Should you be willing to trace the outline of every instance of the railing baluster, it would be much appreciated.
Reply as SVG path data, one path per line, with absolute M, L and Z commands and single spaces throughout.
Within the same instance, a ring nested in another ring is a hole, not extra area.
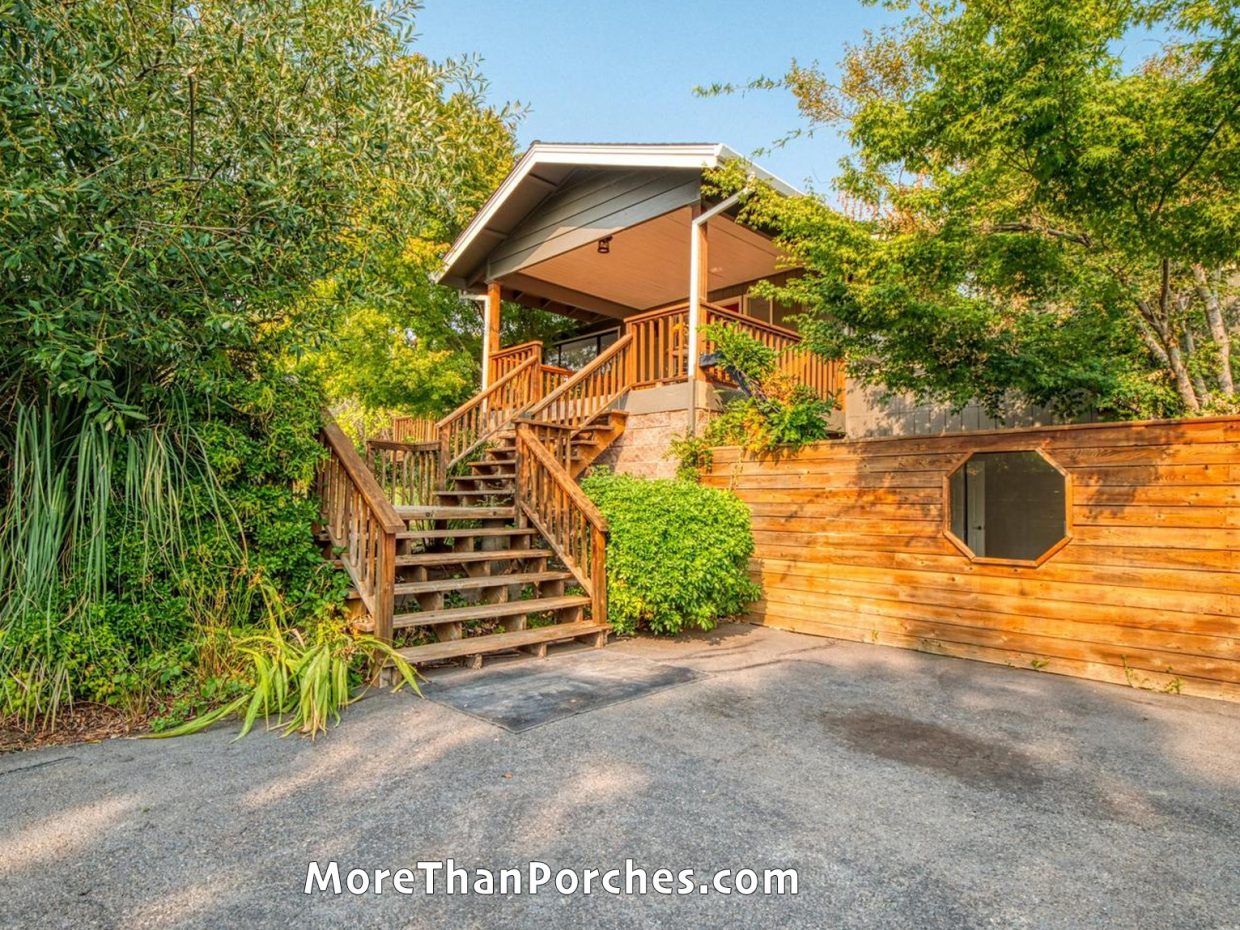
M 497 380 L 485 391 L 479 393 L 438 423 L 441 448 L 438 480 L 441 484 L 446 478 L 448 470 L 488 439 L 492 434 L 536 400 L 533 389 L 535 369 L 541 364 L 541 356 L 530 354 Z M 541 353 L 541 343 L 526 345 L 537 346 Z
M 321 467 L 319 486 L 322 494 L 321 509 L 332 545 L 342 551 L 342 561 L 374 623 L 374 636 L 390 643 L 395 581 L 395 537 L 405 527 L 375 476 L 331 417 L 326 414 L 321 438 L 329 454 Z M 384 476 L 395 476 L 395 470 L 383 465 L 380 470 Z
M 631 386 L 684 381 L 688 375 L 687 342 L 687 304 L 645 313 L 629 319 L 625 325 L 626 333 L 634 337 L 632 374 L 627 380 Z M 777 353 L 779 370 L 790 374 L 799 382 L 810 386 L 820 398 L 839 400 L 843 389 L 843 369 L 837 361 L 826 361 L 798 346 L 802 338 L 795 331 L 707 303 L 702 305 L 704 324 L 723 322 L 734 324 Z M 713 352 L 716 348 L 709 339 L 699 345 L 703 353 Z

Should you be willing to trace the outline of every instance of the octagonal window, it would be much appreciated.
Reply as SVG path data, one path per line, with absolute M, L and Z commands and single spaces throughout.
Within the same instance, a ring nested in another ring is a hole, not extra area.
M 1066 542 L 1069 528 L 1067 518 L 1068 480 L 1066 473 L 1039 451 L 975 452 L 950 474 L 947 484 L 950 526 L 949 538 L 973 558 L 1038 563 Z

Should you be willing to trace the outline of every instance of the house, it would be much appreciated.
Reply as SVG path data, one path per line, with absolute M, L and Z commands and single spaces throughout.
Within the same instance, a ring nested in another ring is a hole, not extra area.
M 577 326 L 556 344 L 539 347 L 546 365 L 577 371 L 627 331 L 634 335 L 639 368 L 634 386 L 620 404 L 629 414 L 627 430 L 603 459 L 621 469 L 647 476 L 671 474 L 672 465 L 663 455 L 671 436 L 684 433 L 703 411 L 717 408 L 723 382 L 696 366 L 704 348 L 697 332 L 708 322 L 728 319 L 781 350 L 797 344 L 796 306 L 783 306 L 749 293 L 758 281 L 781 283 L 797 271 L 768 236 L 737 221 L 738 197 L 718 201 L 703 193 L 703 173 L 742 157 L 723 144 L 533 144 L 451 247 L 438 279 L 483 302 L 485 319 L 484 380 L 534 348 L 499 345 L 502 306 L 536 308 L 570 317 Z M 843 368 L 794 351 L 798 372 L 838 404 L 830 422 L 835 432 L 853 438 L 931 434 L 1056 423 L 1057 417 L 1046 409 L 1014 402 L 996 418 L 974 403 L 960 410 L 881 393 L 845 379 Z M 791 197 L 801 193 L 757 165 L 746 163 L 752 177 Z
M 742 194 L 714 199 L 706 191 L 706 173 L 739 157 L 720 144 L 572 145 L 537 143 L 523 156 L 448 252 L 439 280 L 481 300 L 485 329 L 480 392 L 436 424 L 434 440 L 370 442 L 364 462 L 331 421 L 323 433 L 329 454 L 318 476 L 324 538 L 353 578 L 357 626 L 388 642 L 407 641 L 401 652 L 412 663 L 460 657 L 477 664 L 483 655 L 517 649 L 541 654 L 553 642 L 582 638 L 601 645 L 606 639 L 606 522 L 575 481 L 586 467 L 608 456 L 618 468 L 650 474 L 672 470 L 665 454 L 673 437 L 686 432 L 733 387 L 722 374 L 699 363 L 710 347 L 701 329 L 712 322 L 730 322 L 776 350 L 778 368 L 825 398 L 843 398 L 842 369 L 803 349 L 789 310 L 750 296 L 753 283 L 791 273 L 772 239 L 736 221 Z M 507 307 L 547 310 L 577 321 L 572 337 L 555 345 L 500 345 L 501 317 Z M 790 196 L 794 189 L 754 165 L 749 175 Z M 498 630 L 478 635 L 476 620 Z
M 726 320 L 777 350 L 780 369 L 837 404 L 833 427 L 840 438 L 758 461 L 736 449 L 718 449 L 705 483 L 734 491 L 750 508 L 756 549 L 750 570 L 765 592 L 747 619 L 789 629 L 1160 690 L 1240 700 L 1240 417 L 1161 422 L 1048 424 L 1045 411 L 1012 409 L 999 425 L 977 410 L 945 411 L 879 396 L 846 381 L 842 367 L 803 350 L 793 308 L 775 306 L 750 294 L 755 282 L 795 274 L 771 239 L 737 221 L 738 197 L 712 198 L 703 184 L 707 172 L 739 157 L 723 145 L 536 145 L 527 152 L 448 252 L 440 280 L 480 300 L 485 326 L 482 390 L 417 441 L 372 441 L 365 463 L 330 422 L 323 438 L 330 452 L 320 477 L 325 535 L 354 579 L 359 626 L 388 641 L 404 637 L 406 659 L 423 662 L 519 650 L 543 655 L 549 643 L 583 638 L 600 646 L 607 637 L 606 521 L 576 483 L 586 466 L 603 462 L 640 475 L 669 474 L 668 443 L 696 426 L 734 386 L 700 360 L 710 349 L 701 327 Z M 501 314 L 527 307 L 559 313 L 577 322 L 570 337 L 556 344 L 500 345 Z M 750 175 L 791 196 L 795 190 L 750 164 Z
M 533 144 L 455 242 L 446 257 L 439 280 L 483 301 L 486 337 L 483 352 L 484 388 L 516 360 L 538 351 L 543 364 L 565 370 L 579 370 L 625 335 L 633 337 L 633 379 L 617 406 L 627 414 L 627 428 L 606 459 L 623 469 L 645 475 L 670 474 L 673 465 L 663 456 L 670 438 L 691 429 L 729 387 L 716 373 L 697 364 L 706 347 L 699 331 L 709 322 L 731 321 L 781 352 L 781 365 L 826 396 L 843 401 L 843 369 L 801 350 L 794 317 L 799 308 L 781 306 L 749 293 L 758 280 L 779 282 L 794 271 L 771 238 L 737 221 L 740 196 L 714 200 L 703 191 L 704 174 L 741 156 L 722 144 Z M 554 346 L 500 346 L 500 318 L 505 306 L 535 308 L 571 317 L 578 325 Z M 800 193 L 756 165 L 747 165 L 751 176 L 787 195 Z M 843 432 L 843 407 L 834 412 L 834 427 Z

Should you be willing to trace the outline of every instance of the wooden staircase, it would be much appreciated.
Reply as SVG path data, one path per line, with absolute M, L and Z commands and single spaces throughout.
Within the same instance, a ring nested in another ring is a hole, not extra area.
M 514 501 L 516 486 L 516 430 L 498 432 L 488 450 L 459 473 L 448 476 L 444 488 L 434 491 L 429 505 L 397 507 L 397 513 L 408 528 L 397 535 L 394 635 L 416 641 L 397 651 L 413 665 L 462 657 L 476 668 L 485 654 L 516 650 L 542 656 L 550 643 L 577 640 L 603 646 L 609 626 L 604 620 L 585 619 L 592 599 L 577 587 L 576 579 L 537 532 L 521 519 Z
M 505 361 L 505 371 L 491 386 L 439 422 L 436 442 L 371 442 L 365 463 L 330 419 L 322 435 L 330 454 L 319 478 L 325 537 L 354 581 L 355 627 L 393 644 L 412 665 L 461 659 L 474 668 L 485 655 L 511 651 L 544 656 L 549 644 L 579 640 L 600 648 L 606 641 L 606 522 L 574 480 L 624 431 L 626 415 L 614 407 L 627 388 L 627 343 L 620 341 L 579 373 L 567 373 L 541 365 L 541 348 Z
M 364 461 L 328 416 L 322 438 L 328 453 L 318 475 L 322 527 L 333 554 L 353 580 L 358 627 L 395 646 L 414 664 L 464 658 L 476 666 L 486 654 L 510 651 L 544 654 L 548 643 L 584 639 L 601 646 L 607 632 L 606 521 L 575 481 L 625 429 L 626 415 L 617 405 L 635 387 L 684 382 L 691 378 L 685 341 L 690 307 L 686 304 L 629 317 L 623 335 L 577 373 L 543 363 L 542 343 L 528 342 L 490 355 L 488 387 L 433 426 L 423 425 L 422 441 L 370 442 Z M 843 368 L 804 349 L 798 333 L 703 302 L 706 323 L 727 322 L 746 331 L 777 352 L 777 369 L 825 398 L 841 396 Z

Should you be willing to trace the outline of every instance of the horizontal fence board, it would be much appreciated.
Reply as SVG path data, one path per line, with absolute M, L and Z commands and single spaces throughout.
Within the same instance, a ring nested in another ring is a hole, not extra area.
M 977 660 L 991 663 L 1124 685 L 1198 696 L 1240 701 L 1240 687 L 1233 676 L 1225 681 L 1150 670 L 1141 670 L 1122 663 L 1093 662 L 1062 656 L 1049 657 L 1043 654 L 1015 648 L 994 648 L 967 641 L 905 633 L 889 625 L 862 629 L 834 624 L 823 618 L 823 611 L 799 608 L 794 605 L 763 604 L 754 609 L 752 620 L 792 631 L 872 644 L 901 647 L 932 654 Z
M 1057 557 L 1036 568 L 977 562 L 962 558 L 954 547 L 941 551 L 886 551 L 838 546 L 827 548 L 770 546 L 763 547 L 763 557 L 754 563 L 798 574 L 820 575 L 832 565 L 873 567 L 939 574 L 953 574 L 1030 580 L 1044 583 L 1053 581 L 1107 587 L 1119 587 L 1233 595 L 1240 595 L 1240 573 L 1180 567 L 1165 568 L 1116 566 L 1091 562 L 1073 563 Z
M 987 579 L 991 584 L 968 587 L 949 584 L 949 576 L 923 576 L 920 585 L 904 580 L 881 583 L 876 573 L 866 577 L 861 569 L 845 570 L 829 571 L 827 587 L 821 584 L 823 578 L 759 571 L 764 580 L 772 582 L 771 593 L 778 589 L 795 590 L 799 595 L 825 604 L 833 597 L 879 598 L 891 601 L 1039 618 L 1050 623 L 1058 621 L 1079 621 L 1145 628 L 1178 629 L 1196 631 L 1207 627 L 1234 638 L 1236 634 L 1230 616 L 1223 611 L 1229 595 L 1198 595 L 1185 593 L 1178 598 L 1169 592 L 1158 591 L 1168 606 L 1161 608 L 1121 601 L 1135 601 L 1134 589 L 1128 588 L 1103 603 L 1066 600 L 1070 592 L 1051 599 L 1025 586 L 1025 590 L 1003 586 L 1000 579 Z M 1191 610 L 1195 602 L 1214 608 L 1208 612 Z
M 1138 686 L 1240 700 L 1240 417 L 1203 420 L 1010 430 L 932 437 L 817 443 L 795 454 L 753 460 L 734 448 L 717 449 L 707 483 L 732 490 L 750 509 L 756 551 L 750 570 L 765 592 L 750 618 L 780 627 Z M 1070 475 L 1069 542 L 1038 566 L 970 559 L 943 535 L 947 476 L 972 452 L 1042 449 Z

